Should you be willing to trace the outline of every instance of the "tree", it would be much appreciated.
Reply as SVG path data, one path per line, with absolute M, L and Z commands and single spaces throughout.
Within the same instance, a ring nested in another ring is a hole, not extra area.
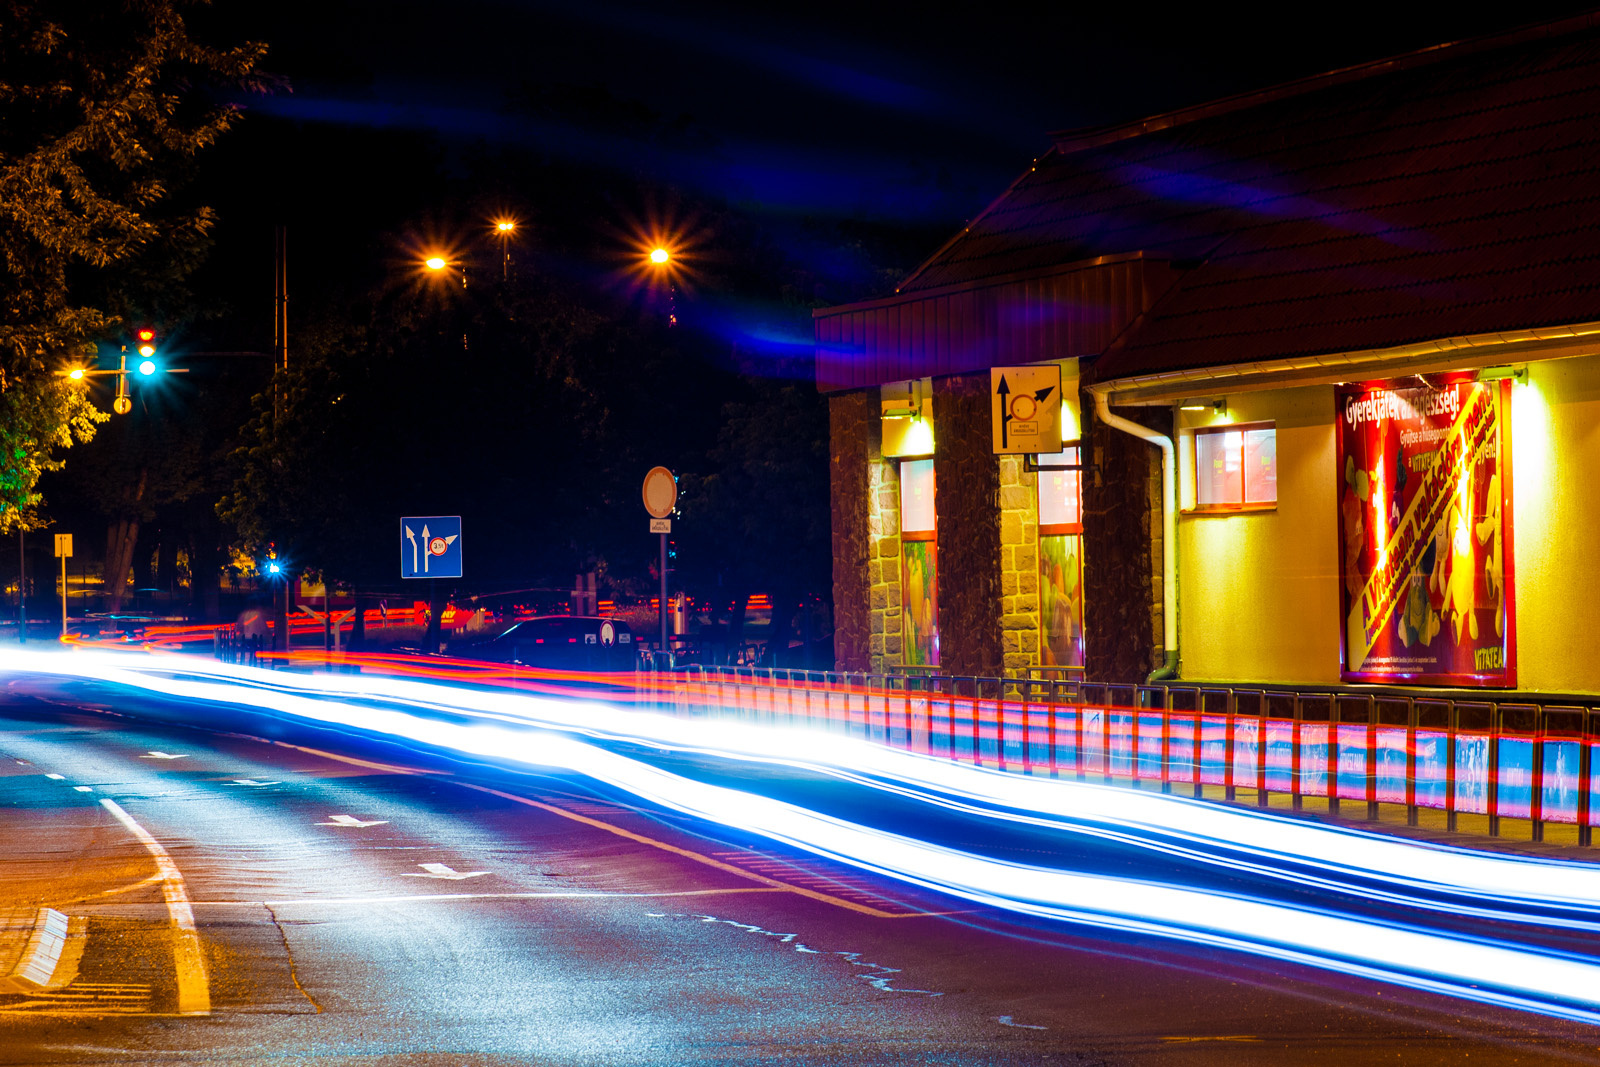
M 745 603 L 752 592 L 770 592 L 774 610 L 768 645 L 770 657 L 786 652 L 799 605 L 815 596 L 831 601 L 830 521 L 828 471 L 828 424 L 826 403 L 810 385 L 753 379 L 750 399 L 726 404 L 717 444 L 707 458 L 706 473 L 684 475 L 679 568 L 698 598 L 716 604 L 732 602 L 729 645 L 737 647 Z
M 178 206 L 172 192 L 173 180 L 234 121 L 237 110 L 202 91 L 207 85 L 266 86 L 253 68 L 265 49 L 257 44 L 215 49 L 190 37 L 179 0 L 127 0 L 99 3 L 0 0 L 0 259 L 4 272 L 4 299 L 0 303 L 0 530 L 30 523 L 40 474 L 62 465 L 55 452 L 89 439 L 105 416 L 61 373 L 68 364 L 93 361 L 96 341 L 113 339 L 136 308 L 145 315 L 159 314 L 205 246 L 213 215 L 207 208 Z

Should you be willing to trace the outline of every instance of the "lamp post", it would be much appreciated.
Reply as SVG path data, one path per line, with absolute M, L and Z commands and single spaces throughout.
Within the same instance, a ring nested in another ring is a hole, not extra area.
M 507 282 L 509 273 L 509 241 L 516 227 L 515 219 L 500 219 L 495 222 L 495 230 L 501 244 L 502 281 Z

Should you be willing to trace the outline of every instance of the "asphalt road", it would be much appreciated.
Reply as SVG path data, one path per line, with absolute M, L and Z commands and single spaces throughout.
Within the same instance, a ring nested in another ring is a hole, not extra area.
M 715 1063 L 1025 1064 L 1564 1063 L 1600 1061 L 1600 1033 L 1586 1027 L 1228 953 L 1023 920 L 916 890 L 605 795 L 574 779 L 504 773 L 268 728 L 213 735 L 144 716 L 218 721 L 211 711 L 78 683 L 27 679 L 11 681 L 0 702 L 0 909 L 51 906 L 73 918 L 72 982 L 49 993 L 0 996 L 0 1063 L 680 1064 Z

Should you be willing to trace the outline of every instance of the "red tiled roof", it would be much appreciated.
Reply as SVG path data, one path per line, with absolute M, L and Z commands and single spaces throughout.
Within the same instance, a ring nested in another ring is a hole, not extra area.
M 1122 252 L 1168 253 L 1183 267 L 1178 280 L 1093 371 L 1098 378 L 1400 345 L 1442 337 L 1600 320 L 1600 32 L 1585 18 L 1552 33 L 1522 34 L 1498 46 L 1437 50 L 1422 64 L 1381 66 L 1367 76 L 1337 78 L 1132 136 L 1089 138 L 1087 148 L 1063 142 L 901 288 L 904 293 Z

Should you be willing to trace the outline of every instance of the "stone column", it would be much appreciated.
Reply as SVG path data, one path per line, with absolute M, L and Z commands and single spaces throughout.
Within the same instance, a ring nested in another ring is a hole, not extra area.
M 1023 456 L 999 456 L 1000 552 L 1000 576 L 1002 601 L 1001 632 L 1004 672 L 1007 677 L 1027 677 L 1031 668 L 1038 666 L 1040 644 L 1037 475 L 1026 470 Z
M 989 374 L 985 373 L 950 376 L 934 380 L 935 464 L 938 552 L 938 602 L 941 658 L 940 673 L 998 677 L 1004 670 L 1002 628 L 1002 535 L 1015 537 L 1012 547 L 1021 546 L 1022 524 L 1019 518 L 1014 529 L 1003 530 L 1000 509 L 1000 468 L 991 446 Z
M 838 670 L 861 671 L 872 669 L 870 657 L 869 568 L 876 563 L 875 547 L 869 540 L 869 513 L 868 466 L 877 447 L 877 402 L 875 390 L 839 394 L 829 397 L 831 528 L 833 560 L 833 606 L 835 665 Z

